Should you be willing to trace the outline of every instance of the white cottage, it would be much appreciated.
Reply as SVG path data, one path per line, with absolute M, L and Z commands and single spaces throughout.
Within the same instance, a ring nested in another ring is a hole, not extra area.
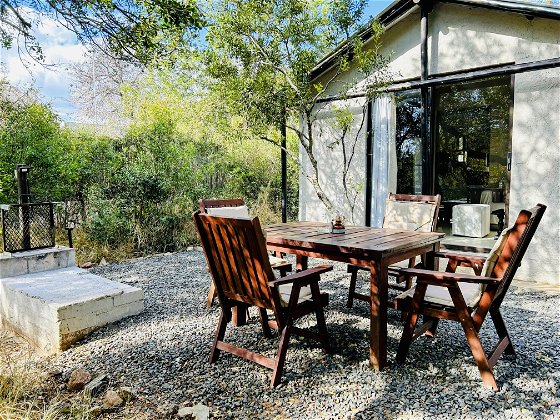
M 560 4 L 553 3 L 506 0 L 455 0 L 425 1 L 397 0 L 377 17 L 387 27 L 383 37 L 383 52 L 391 55 L 390 68 L 394 76 L 388 94 L 368 104 L 360 92 L 343 101 L 334 98 L 318 110 L 315 132 L 321 139 L 315 150 L 327 192 L 341 208 L 345 206 L 339 184 L 340 174 L 337 170 L 338 152 L 327 147 L 334 107 L 347 106 L 356 113 L 352 131 L 358 140 L 351 174 L 359 193 L 354 214 L 354 223 L 378 224 L 384 210 L 379 204 L 389 191 L 411 194 L 441 194 L 443 203 L 440 221 L 441 229 L 448 229 L 453 206 L 459 203 L 489 203 L 493 209 L 505 209 L 505 224 L 521 210 L 541 202 L 549 207 L 518 272 L 518 279 L 560 284 Z M 300 177 L 300 220 L 326 220 L 328 216 L 307 179 Z M 340 48 L 332 52 L 313 70 L 312 79 L 325 82 L 332 74 Z M 367 42 L 370 32 L 366 29 L 357 35 Z M 332 96 L 339 91 L 341 85 L 332 87 Z M 302 165 L 310 165 L 302 151 Z M 369 81 L 363 80 L 361 84 L 364 88 Z M 347 78 L 357 77 L 356 71 Z

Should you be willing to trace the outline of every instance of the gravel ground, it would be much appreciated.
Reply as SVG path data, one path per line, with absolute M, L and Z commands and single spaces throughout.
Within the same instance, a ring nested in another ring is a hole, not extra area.
M 108 278 L 140 287 L 145 290 L 146 308 L 144 313 L 103 328 L 49 362 L 67 374 L 80 366 L 94 373 L 108 373 L 112 386 L 131 386 L 140 398 L 126 406 L 127 415 L 148 418 L 170 418 L 178 407 L 202 404 L 209 406 L 211 416 L 221 418 L 506 418 L 560 418 L 560 328 L 558 322 L 559 294 L 513 287 L 502 305 L 502 311 L 517 350 L 517 357 L 503 356 L 494 369 L 501 390 L 496 392 L 484 387 L 459 324 L 442 321 L 435 339 L 421 337 L 412 346 L 405 366 L 391 366 L 380 373 L 368 369 L 368 349 L 369 315 L 366 303 L 356 302 L 352 310 L 345 307 L 349 278 L 342 264 L 335 264 L 335 270 L 323 275 L 320 284 L 321 290 L 330 293 L 330 305 L 326 310 L 327 324 L 334 351 L 334 355 L 325 355 L 317 345 L 294 339 L 289 347 L 282 384 L 274 390 L 269 389 L 270 371 L 243 359 L 224 353 L 213 367 L 209 363 L 209 353 L 220 311 L 216 303 L 210 310 L 204 305 L 210 279 L 202 252 L 190 251 L 101 266 L 90 271 Z M 228 329 L 227 338 L 240 345 L 274 356 L 278 341 L 263 338 L 256 310 L 247 326 Z M 390 310 L 388 330 L 389 361 L 394 359 L 401 332 L 398 313 Z M 489 318 L 481 330 L 483 345 L 490 349 L 497 338 Z M 301 319 L 300 325 L 314 324 L 313 317 Z M 311 260 L 311 265 L 325 261 Z

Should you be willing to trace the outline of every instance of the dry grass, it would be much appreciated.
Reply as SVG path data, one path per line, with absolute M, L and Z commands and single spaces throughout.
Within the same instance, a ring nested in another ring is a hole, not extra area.
M 279 212 L 273 208 L 269 200 L 269 193 L 268 188 L 264 188 L 259 194 L 255 203 L 251 209 L 251 216 L 258 216 L 260 222 L 262 226 L 264 226 L 281 222 L 281 217 Z
M 26 341 L 10 333 L 0 330 L 0 420 L 33 419 L 41 419 L 45 420 L 70 418 L 75 419 L 90 419 L 89 410 L 91 405 L 89 399 L 82 394 L 64 396 L 59 391 L 60 384 L 45 371 L 41 369 L 33 350 Z
M 89 240 L 83 230 L 78 228 L 73 230 L 73 245 L 76 251 L 76 264 L 81 265 L 89 262 L 97 264 L 103 259 L 109 262 L 122 261 L 135 256 L 133 250 L 132 242 L 118 247 L 110 246 Z M 66 231 L 57 230 L 56 244 L 68 246 L 68 239 Z

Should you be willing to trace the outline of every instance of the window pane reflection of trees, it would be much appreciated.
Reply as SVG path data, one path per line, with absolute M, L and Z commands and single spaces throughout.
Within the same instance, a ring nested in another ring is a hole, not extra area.
M 509 145 L 509 135 L 510 77 L 466 83 L 438 89 L 435 102 L 437 127 L 436 136 L 436 192 L 441 193 L 443 200 L 457 200 L 469 198 L 471 202 L 478 202 L 480 191 L 487 187 L 505 188 L 507 180 L 506 171 L 506 162 Z
M 396 98 L 397 104 L 396 115 L 397 119 L 396 130 L 396 144 L 398 171 L 397 172 L 397 193 L 406 194 L 422 194 L 422 147 L 420 130 L 421 126 L 420 91 L 411 91 L 399 94 Z

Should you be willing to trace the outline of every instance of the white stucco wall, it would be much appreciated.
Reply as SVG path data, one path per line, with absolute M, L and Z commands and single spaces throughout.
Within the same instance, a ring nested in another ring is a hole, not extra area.
M 560 68 L 516 75 L 515 88 L 513 127 L 511 184 L 510 189 L 510 215 L 516 215 L 521 209 L 531 207 L 538 203 L 542 203 L 548 206 L 540 226 L 533 239 L 517 275 L 520 279 L 560 284 Z
M 512 165 L 510 195 L 510 212 L 514 217 L 521 208 L 531 207 L 540 201 L 549 207 L 516 277 L 526 280 L 560 284 L 560 68 L 541 71 L 515 75 L 512 144 Z M 480 8 L 475 8 L 439 3 L 429 17 L 429 53 L 430 73 L 442 73 L 496 64 L 525 62 L 560 57 L 560 21 L 541 18 L 528 19 L 522 15 Z M 395 80 L 420 76 L 419 14 L 417 10 L 385 31 L 383 53 L 392 54 L 391 67 Z M 305 178 L 300 179 L 300 220 L 325 220 L 325 212 Z M 328 168 L 320 175 L 337 182 L 334 168 L 338 158 L 322 144 L 327 140 L 322 139 L 317 151 L 320 167 Z M 358 148 L 353 171 L 357 176 L 365 174 L 365 129 L 360 152 Z M 364 193 L 359 201 L 357 214 L 364 215 Z M 340 85 L 331 87 L 330 93 L 335 94 L 341 89 Z M 347 81 L 359 76 L 355 72 L 350 72 Z M 306 158 L 302 153 L 302 164 L 307 165 Z
M 313 128 L 313 135 L 316 140 L 313 152 L 319 163 L 319 183 L 336 208 L 340 212 L 350 221 L 354 220 L 353 224 L 362 224 L 365 218 L 363 202 L 363 191 L 365 179 L 365 164 L 366 114 L 364 114 L 363 99 L 340 101 L 322 105 L 316 113 Z M 327 221 L 332 219 L 336 215 L 328 214 L 326 208 L 319 199 L 315 190 L 302 174 L 300 176 L 300 201 L 299 216 L 300 220 Z M 353 215 L 343 187 L 343 172 L 344 162 L 342 146 L 334 144 L 341 136 L 341 132 L 336 123 L 337 117 L 335 112 L 336 108 L 348 110 L 355 116 L 346 136 L 347 142 L 347 159 L 351 159 L 350 170 L 347 176 L 348 190 L 352 197 L 356 196 L 356 206 Z M 304 149 L 300 148 L 302 169 L 307 173 L 312 173 L 312 167 Z M 352 143 L 356 143 L 352 151 Z
M 547 205 L 548 209 L 519 269 L 516 278 L 526 280 L 560 284 L 560 68 L 517 74 L 514 83 L 514 103 L 512 137 L 512 166 L 510 192 L 510 223 L 521 209 L 531 207 L 540 202 Z M 430 33 L 429 52 L 431 73 L 440 73 L 509 62 L 519 63 L 560 57 L 560 21 L 536 18 L 532 20 L 520 15 L 477 8 L 446 5 L 436 9 L 430 17 Z

